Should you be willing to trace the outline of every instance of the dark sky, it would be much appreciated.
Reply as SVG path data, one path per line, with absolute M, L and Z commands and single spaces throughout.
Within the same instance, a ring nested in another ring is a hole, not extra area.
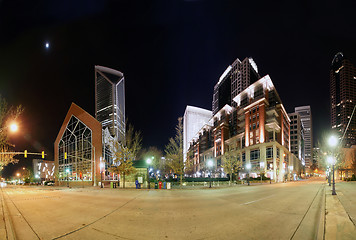
M 237 58 L 253 57 L 262 76 L 269 74 L 288 112 L 292 112 L 296 106 L 311 105 L 313 114 L 314 142 L 329 128 L 329 69 L 333 56 L 339 51 L 356 64 L 356 31 L 355 8 L 352 1 L 214 1 L 125 1 L 85 0 L 35 1 L 0 0 L 0 93 L 12 105 L 22 104 L 26 110 L 21 118 L 21 131 L 11 138 L 18 150 L 43 151 L 53 154 L 53 144 L 70 104 L 74 102 L 93 115 L 95 107 L 94 92 L 94 65 L 101 65 L 116 69 L 124 73 L 126 81 L 126 113 L 129 120 L 143 135 L 143 146 L 156 146 L 163 149 L 169 137 L 173 136 L 177 118 L 183 115 L 186 105 L 191 105 L 211 109 L 213 87 L 226 68 Z M 49 49 L 44 48 L 47 41 L 51 44 Z

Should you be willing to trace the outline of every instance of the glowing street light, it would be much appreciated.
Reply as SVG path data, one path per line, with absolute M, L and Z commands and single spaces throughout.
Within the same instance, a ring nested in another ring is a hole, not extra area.
M 103 187 L 103 169 L 105 169 L 105 163 L 104 162 L 100 162 L 100 167 L 101 181 L 101 185 L 100 183 L 101 187 L 102 189 Z
M 333 136 L 330 136 L 328 140 L 328 144 L 330 147 L 334 147 L 337 146 L 338 142 L 338 138 L 332 135 Z
M 70 170 L 68 168 L 66 169 L 67 177 L 67 187 L 69 187 L 68 175 Z
M 153 156 L 151 157 L 146 159 L 146 162 L 148 166 L 147 169 L 147 177 L 148 189 L 150 189 L 150 182 L 149 169 L 152 162 L 154 158 Z
M 14 121 L 10 126 L 11 133 L 12 132 L 16 132 L 18 130 L 18 126 Z
M 210 179 L 209 184 L 209 188 L 211 188 L 211 169 L 213 166 L 213 162 L 214 161 L 210 160 L 207 162 L 207 166 L 208 166 L 210 170 L 209 179 Z
M 331 165 L 332 163 L 333 169 L 333 182 L 332 191 L 332 195 L 336 195 L 335 186 L 335 172 L 334 168 L 335 166 L 336 160 L 333 156 L 329 156 L 328 155 L 327 160 Z M 329 137 L 328 142 L 329 146 L 332 148 L 332 152 L 333 152 L 335 147 L 337 146 L 338 142 L 338 141 L 337 137 L 332 135 L 332 136 Z
M 250 184 L 249 179 L 249 175 L 251 167 L 251 164 L 249 163 L 246 164 L 246 169 L 248 170 L 247 179 L 248 187 Z

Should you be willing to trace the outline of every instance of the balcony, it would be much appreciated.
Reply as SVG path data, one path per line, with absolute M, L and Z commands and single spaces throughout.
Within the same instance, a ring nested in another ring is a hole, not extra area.
M 274 116 L 278 117 L 279 115 L 277 112 L 275 107 L 270 107 L 272 108 L 268 108 L 266 112 L 266 115 L 271 116 L 271 115 Z

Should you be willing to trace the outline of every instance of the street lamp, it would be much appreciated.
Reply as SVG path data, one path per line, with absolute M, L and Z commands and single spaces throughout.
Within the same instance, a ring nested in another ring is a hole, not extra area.
M 67 177 L 67 187 L 69 187 L 68 175 L 70 170 L 68 169 L 66 169 Z
M 289 166 L 290 174 L 290 181 L 292 181 L 292 179 L 293 175 L 292 177 L 293 171 L 293 166 L 291 166 L 293 165 Z
M 6 129 L 9 128 L 11 132 L 16 132 L 18 130 L 18 126 L 16 122 L 12 122 L 11 124 L 6 126 L 2 128 L 0 128 L 0 132 L 1 132 Z
M 147 158 L 146 163 L 148 164 L 147 171 L 147 177 L 148 189 L 150 189 L 150 181 L 149 177 L 150 179 L 149 173 L 149 169 L 153 159 L 155 158 L 153 157 L 149 158 Z
M 328 162 L 330 162 L 332 164 L 333 168 L 333 182 L 332 191 L 332 195 L 336 195 L 335 186 L 335 172 L 334 167 L 335 169 L 335 163 L 336 161 L 334 157 L 328 157 Z M 338 141 L 337 137 L 333 136 L 330 136 L 328 140 L 328 143 L 329 145 L 332 149 L 332 153 L 335 152 L 333 151 L 336 146 L 337 146 L 338 142 Z
M 246 165 L 246 169 L 248 170 L 247 179 L 248 187 L 250 185 L 249 178 L 249 173 L 251 168 L 251 164 L 249 163 L 247 164 Z
M 333 177 L 332 175 L 333 179 L 332 194 L 332 195 L 336 195 L 335 188 L 335 183 L 334 172 L 335 158 L 332 156 L 328 156 L 327 158 L 327 162 L 331 165 L 333 166 Z
M 264 170 L 264 162 L 260 162 L 260 171 L 261 185 L 262 183 L 262 173 Z
M 213 161 L 211 160 L 210 159 L 207 163 L 208 166 L 210 171 L 209 178 L 210 182 L 209 180 L 209 188 L 211 188 L 211 176 L 212 170 L 211 169 L 213 166 Z
M 103 176 L 102 178 L 103 173 L 103 169 L 105 169 L 105 163 L 104 162 L 100 162 L 100 167 L 101 181 L 101 185 L 100 183 L 102 189 L 103 187 L 103 181 L 102 183 L 103 180 Z

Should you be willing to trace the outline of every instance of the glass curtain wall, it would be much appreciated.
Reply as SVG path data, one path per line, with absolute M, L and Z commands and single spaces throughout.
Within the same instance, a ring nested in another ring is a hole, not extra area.
M 92 144 L 92 133 L 91 129 L 78 119 L 74 116 L 72 116 L 66 127 L 66 129 L 59 143 L 58 149 L 59 153 L 59 180 L 62 181 L 66 180 L 75 181 L 91 181 L 93 172 L 92 165 L 92 158 L 94 154 Z

